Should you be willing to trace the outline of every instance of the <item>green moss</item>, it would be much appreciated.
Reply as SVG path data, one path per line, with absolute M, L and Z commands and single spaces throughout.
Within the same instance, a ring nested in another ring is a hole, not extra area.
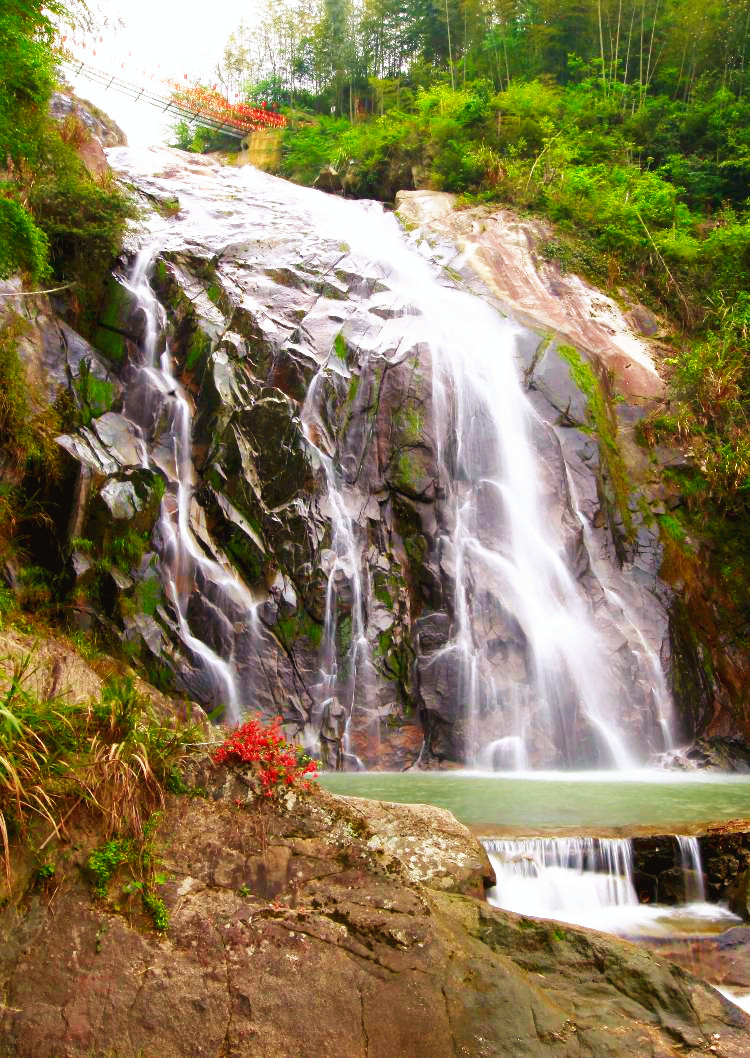
M 131 306 L 130 296 L 121 284 L 110 278 L 106 287 L 102 310 L 100 314 L 94 336 L 94 343 L 98 351 L 108 359 L 118 363 L 125 359 L 127 351 L 125 334 L 123 333 Z
M 563 344 L 558 347 L 559 356 L 568 363 L 571 379 L 587 399 L 587 413 L 591 424 L 597 435 L 601 460 L 613 493 L 613 501 L 622 519 L 627 536 L 632 539 L 634 532 L 633 520 L 629 505 L 630 485 L 624 461 L 617 442 L 617 430 L 616 423 L 610 411 L 604 390 L 590 363 L 584 360 L 575 348 Z
M 412 453 L 408 450 L 402 450 L 399 455 L 397 463 L 397 484 L 410 488 L 414 488 L 417 484 L 420 472 Z
M 413 407 L 404 410 L 402 414 L 404 439 L 409 443 L 418 443 L 422 441 L 423 430 L 424 426 L 424 415 L 419 408 Z
M 114 384 L 106 380 L 99 379 L 91 373 L 89 362 L 85 360 L 81 362 L 79 376 L 75 383 L 75 388 L 78 394 L 80 403 L 80 416 L 82 425 L 88 425 L 92 419 L 96 418 L 113 408 L 115 392 Z
M 140 533 L 131 527 L 127 527 L 113 535 L 105 545 L 104 554 L 105 562 L 109 562 L 125 572 L 138 565 L 149 544 L 149 533 Z
M 420 567 L 423 563 L 428 553 L 428 542 L 420 533 L 404 538 L 404 546 L 409 559 Z
M 348 655 L 351 647 L 353 629 L 351 616 L 346 615 L 339 623 L 337 628 L 339 649 L 341 654 L 345 657 Z
M 388 608 L 392 607 L 394 601 L 389 588 L 389 579 L 381 570 L 377 569 L 373 573 L 372 581 L 373 589 L 373 594 L 378 601 Z
M 308 614 L 304 609 L 291 615 L 279 619 L 276 626 L 277 633 L 287 649 L 291 648 L 298 639 L 307 638 L 312 646 L 317 650 L 321 644 L 323 632 L 323 627 Z
M 138 582 L 135 592 L 135 604 L 137 611 L 146 615 L 153 617 L 163 598 L 161 584 L 157 576 L 150 576 L 143 580 Z
M 188 370 L 193 371 L 209 353 L 211 348 L 211 340 L 202 330 L 196 329 L 191 336 L 187 347 L 186 366 Z
M 336 337 L 334 341 L 334 351 L 337 357 L 345 363 L 346 363 L 348 356 L 348 352 L 343 333 L 340 332 Z
M 238 528 L 234 528 L 231 535 L 224 546 L 227 553 L 232 560 L 239 568 L 250 584 L 259 584 L 263 578 L 263 557 L 253 542 L 249 539 L 247 535 Z
M 681 523 L 673 515 L 665 514 L 659 518 L 659 523 L 661 531 L 677 543 L 684 543 L 686 535 L 685 530 Z
M 360 381 L 360 376 L 355 374 L 351 375 L 347 397 L 348 404 L 353 404 L 356 398 L 359 389 Z

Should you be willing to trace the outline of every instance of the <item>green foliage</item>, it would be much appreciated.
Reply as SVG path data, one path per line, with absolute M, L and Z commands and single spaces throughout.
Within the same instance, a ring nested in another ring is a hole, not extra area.
M 95 872 L 97 891 L 101 892 L 117 866 L 125 861 L 133 848 L 142 850 L 154 827 L 152 809 L 163 802 L 164 790 L 186 742 L 195 741 L 195 728 L 157 717 L 131 680 L 111 680 L 104 686 L 101 698 L 85 706 L 62 699 L 40 699 L 25 687 L 34 660 L 30 654 L 18 661 L 0 700 L 0 836 L 4 835 L 6 875 L 10 886 L 10 839 L 25 832 L 32 817 L 41 818 L 56 831 L 72 805 L 84 801 L 94 813 L 102 817 L 111 838 L 89 866 Z
M 0 155 L 3 179 L 0 183 L 0 278 L 19 271 L 35 283 L 50 278 L 73 281 L 77 286 L 78 304 L 86 315 L 101 292 L 102 278 L 119 250 L 125 223 L 134 209 L 119 189 L 100 183 L 89 174 L 75 152 L 83 130 L 56 126 L 48 113 L 48 103 L 55 81 L 55 57 L 52 47 L 56 29 L 52 18 L 67 15 L 66 5 L 54 1 L 44 4 L 37 0 L 5 0 L 0 11 L 0 84 Z
M 205 153 L 210 151 L 229 150 L 236 151 L 238 142 L 236 137 L 230 136 L 195 122 L 180 119 L 173 124 L 170 146 L 186 151 L 197 153 Z M 179 211 L 179 202 L 175 199 L 176 207 L 175 212 Z
M 153 841 L 154 834 L 160 820 L 160 813 L 154 813 L 144 825 L 141 840 L 137 841 L 131 838 L 114 838 L 90 853 L 87 865 L 95 898 L 104 901 L 108 900 L 112 881 L 122 867 L 128 866 L 132 877 L 122 885 L 121 891 L 123 895 L 139 894 L 143 908 L 149 917 L 156 932 L 166 932 L 169 924 L 169 915 L 163 900 L 154 889 L 165 882 L 165 876 L 154 872 L 155 855 Z
M 0 278 L 6 278 L 18 270 L 27 274 L 32 282 L 41 282 L 47 277 L 50 271 L 48 263 L 48 242 L 45 234 L 34 222 L 29 212 L 18 201 L 8 197 L 3 197 L 3 189 L 0 183 Z
M 132 839 L 113 839 L 91 853 L 87 862 L 87 866 L 93 877 L 92 888 L 95 896 L 100 899 L 106 898 L 110 882 L 120 866 L 128 862 L 134 856 L 134 844 Z
M 60 423 L 54 410 L 48 407 L 43 399 L 34 402 L 34 394 L 28 384 L 24 368 L 19 357 L 18 344 L 26 329 L 26 324 L 21 318 L 11 316 L 0 328 L 0 442 L 6 457 L 20 470 L 54 474 L 59 463 L 59 451 L 54 439 L 60 428 Z
M 68 146 L 49 137 L 54 148 L 51 168 L 38 174 L 29 192 L 29 204 L 36 224 L 42 229 L 49 243 L 51 260 L 57 280 L 76 280 L 82 298 L 98 299 L 103 291 L 111 264 L 119 251 L 126 222 L 135 215 L 133 205 L 116 186 L 103 186 L 93 180 Z
M 167 909 L 163 899 L 145 887 L 142 892 L 142 901 L 144 907 L 150 916 L 152 921 L 153 927 L 156 932 L 166 932 L 169 924 L 169 917 Z
M 335 163 L 340 156 L 340 137 L 351 129 L 349 123 L 343 119 L 319 118 L 298 127 L 293 125 L 283 142 L 282 174 L 301 184 L 311 185 L 325 165 Z
M 149 533 L 140 533 L 129 525 L 113 534 L 105 546 L 105 564 L 115 566 L 125 572 L 138 565 L 149 544 Z

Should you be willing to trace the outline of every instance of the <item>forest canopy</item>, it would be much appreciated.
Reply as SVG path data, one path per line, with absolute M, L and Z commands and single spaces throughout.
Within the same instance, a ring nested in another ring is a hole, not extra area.
M 412 88 L 429 86 L 441 74 L 454 89 L 483 78 L 496 91 L 515 81 L 542 78 L 563 85 L 595 74 L 605 95 L 627 93 L 627 106 L 637 105 L 650 92 L 685 101 L 709 85 L 742 95 L 747 81 L 747 53 L 750 42 L 750 0 L 360 0 L 266 0 L 254 10 L 253 21 L 242 21 L 228 42 L 219 74 L 231 90 L 257 85 L 289 98 L 300 95 L 343 113 L 353 109 L 354 97 L 366 94 L 382 103 L 380 81 L 400 81 Z

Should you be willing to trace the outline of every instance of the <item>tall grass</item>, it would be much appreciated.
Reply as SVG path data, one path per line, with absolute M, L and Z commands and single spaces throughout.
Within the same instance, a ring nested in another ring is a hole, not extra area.
M 25 839 L 34 820 L 47 825 L 48 833 L 39 848 L 64 832 L 70 815 L 82 804 L 102 818 L 107 836 L 124 832 L 139 840 L 144 836 L 144 821 L 163 803 L 165 789 L 186 743 L 196 740 L 196 727 L 157 716 L 143 695 L 139 694 L 130 679 L 114 679 L 105 684 L 100 699 L 83 706 L 60 699 L 39 699 L 24 686 L 34 664 L 31 654 L 16 663 L 0 702 L 0 838 L 3 848 L 4 870 L 9 892 L 12 888 L 11 848 L 14 841 Z

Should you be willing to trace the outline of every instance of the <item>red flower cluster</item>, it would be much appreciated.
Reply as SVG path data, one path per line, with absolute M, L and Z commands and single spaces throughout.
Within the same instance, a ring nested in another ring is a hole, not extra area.
M 262 793 L 267 797 L 283 794 L 288 788 L 294 787 L 306 791 L 310 789 L 310 780 L 317 776 L 318 762 L 309 757 L 302 749 L 288 742 L 281 731 L 281 718 L 275 718 L 271 723 L 264 723 L 258 715 L 235 729 L 213 755 L 214 763 L 239 762 L 257 765 Z
M 243 103 L 230 103 L 215 87 L 209 88 L 198 84 L 191 86 L 184 86 L 175 81 L 167 82 L 172 89 L 172 101 L 179 105 L 246 131 L 253 131 L 265 126 L 283 127 L 286 123 L 286 118 L 282 115 L 266 109 L 254 107 Z

